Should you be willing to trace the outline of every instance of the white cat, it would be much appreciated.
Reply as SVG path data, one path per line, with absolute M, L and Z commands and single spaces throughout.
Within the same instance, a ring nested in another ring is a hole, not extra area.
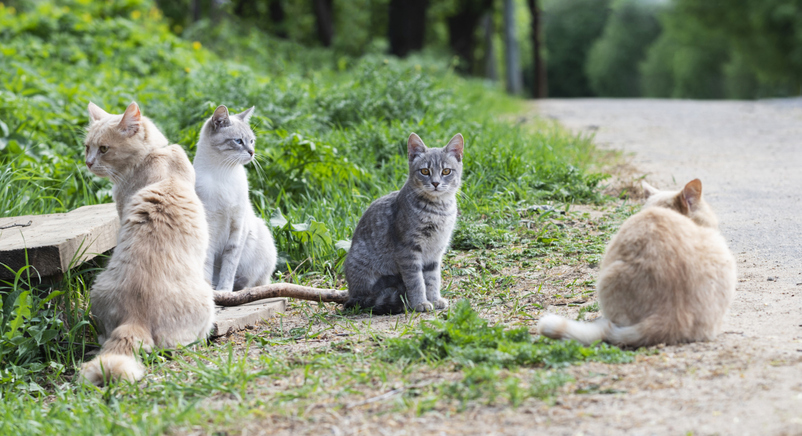
M 601 264 L 597 287 L 597 293 L 603 317 L 591 323 L 572 321 L 550 313 L 541 318 L 538 325 L 540 334 L 556 339 L 571 338 L 586 344 L 601 340 L 621 345 L 640 346 L 711 340 L 719 333 L 723 317 L 733 298 L 736 282 L 735 260 L 718 228 L 718 221 L 709 206 L 702 198 L 702 183 L 696 178 L 678 192 L 660 191 L 643 182 L 648 198 L 644 210 L 627 219 L 609 244 Z
M 253 107 L 241 113 L 230 116 L 227 108 L 221 104 L 205 123 L 201 130 L 195 158 L 193 163 L 196 174 L 195 189 L 205 208 L 210 234 L 210 241 L 205 264 L 205 277 L 217 291 L 230 291 L 268 284 L 276 265 L 277 254 L 273 238 L 264 221 L 254 213 L 248 196 L 249 188 L 244 165 L 253 160 L 255 136 L 248 123 Z

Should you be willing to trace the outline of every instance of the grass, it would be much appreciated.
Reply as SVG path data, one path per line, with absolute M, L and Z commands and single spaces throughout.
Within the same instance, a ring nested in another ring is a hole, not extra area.
M 93 177 L 83 165 L 82 140 L 88 100 L 119 113 L 132 99 L 192 156 L 201 124 L 218 103 L 237 111 L 256 104 L 257 164 L 249 169 L 253 205 L 272 226 L 283 266 L 274 279 L 343 288 L 344 241 L 348 240 L 363 210 L 374 199 L 400 187 L 406 177 L 405 139 L 414 130 L 431 146 L 440 146 L 458 131 L 466 135 L 465 182 L 459 199 L 461 215 L 443 270 L 444 295 L 455 305 L 448 314 L 371 317 L 304 302 L 292 302 L 287 316 L 255 330 L 191 348 L 145 356 L 150 376 L 140 385 L 117 384 L 102 390 L 74 386 L 70 378 L 97 340 L 89 312 L 88 289 L 104 260 L 76 267 L 56 283 L 40 283 L 32 268 L 17 271 L 15 280 L 0 282 L 2 309 L 0 324 L 0 433 L 140 434 L 235 431 L 267 421 L 284 425 L 312 425 L 326 409 L 351 416 L 415 416 L 456 413 L 480 405 L 511 407 L 551 398 L 572 379 L 564 366 L 589 360 L 626 362 L 633 354 L 602 345 L 593 347 L 534 339 L 530 332 L 540 311 L 551 304 L 592 310 L 592 266 L 598 264 L 606 239 L 633 209 L 627 205 L 598 212 L 575 212 L 572 203 L 608 204 L 597 186 L 604 176 L 590 172 L 594 151 L 588 138 L 573 136 L 548 123 L 514 125 L 498 116 L 519 106 L 487 84 L 457 77 L 447 63 L 425 58 L 389 59 L 378 53 L 352 59 L 223 26 L 201 22 L 178 36 L 171 34 L 159 11 L 148 1 L 76 2 L 33 2 L 18 11 L 0 4 L 0 216 L 63 212 L 83 205 L 110 202 L 110 181 Z
M 69 381 L 70 365 L 51 360 L 36 378 L 24 377 L 4 385 L 0 407 L 0 433 L 129 434 L 241 432 L 245 428 L 256 430 L 266 425 L 291 432 L 314 433 L 318 422 L 330 413 L 367 420 L 377 417 L 425 417 L 465 413 L 480 408 L 517 408 L 545 401 L 548 405 L 567 387 L 573 386 L 569 366 L 586 361 L 630 362 L 637 354 L 605 345 L 583 347 L 575 343 L 532 338 L 533 321 L 545 306 L 585 300 L 579 311 L 592 306 L 585 268 L 596 259 L 606 237 L 633 208 L 608 206 L 604 214 L 571 211 L 550 216 L 547 231 L 533 231 L 525 221 L 509 228 L 510 242 L 492 249 L 453 250 L 449 255 L 444 273 L 445 294 L 453 304 L 450 312 L 373 317 L 340 311 L 336 307 L 293 301 L 287 315 L 247 331 L 187 349 L 144 356 L 149 374 L 139 385 L 121 383 L 101 390 L 76 386 Z

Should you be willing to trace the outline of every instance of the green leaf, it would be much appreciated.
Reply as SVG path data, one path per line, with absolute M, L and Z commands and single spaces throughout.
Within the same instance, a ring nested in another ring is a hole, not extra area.
M 10 339 L 14 338 L 17 333 L 17 331 L 22 325 L 25 319 L 30 317 L 31 313 L 30 308 L 29 291 L 25 291 L 18 295 L 16 306 L 16 316 L 9 325 L 10 329 L 5 335 Z

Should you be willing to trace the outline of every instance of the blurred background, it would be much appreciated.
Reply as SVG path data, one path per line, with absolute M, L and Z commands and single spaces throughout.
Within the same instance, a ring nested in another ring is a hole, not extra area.
M 387 53 L 397 56 L 451 57 L 459 73 L 502 83 L 510 93 L 536 97 L 637 97 L 727 99 L 748 99 L 799 95 L 802 90 L 802 0 L 339 0 L 158 0 L 158 4 L 177 35 L 201 28 L 235 26 L 241 31 L 252 26 L 273 36 L 310 46 L 328 47 L 346 57 L 374 53 Z

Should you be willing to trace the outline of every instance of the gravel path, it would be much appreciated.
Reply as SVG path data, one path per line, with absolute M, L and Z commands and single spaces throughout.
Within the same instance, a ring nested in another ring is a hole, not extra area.
M 614 367 L 585 365 L 575 371 L 584 378 L 600 373 L 599 384 L 627 394 L 567 395 L 561 407 L 554 408 L 542 425 L 560 434 L 749 434 L 802 434 L 802 193 L 802 99 L 750 102 L 631 100 L 549 100 L 533 103 L 535 114 L 554 119 L 574 131 L 594 134 L 598 145 L 631 153 L 631 163 L 659 188 L 678 188 L 694 178 L 702 179 L 705 197 L 717 212 L 723 232 L 737 258 L 739 267 L 737 297 L 725 321 L 725 332 L 715 342 L 668 347 L 658 356 L 647 356 L 637 364 Z M 510 422 L 512 430 L 524 422 Z

